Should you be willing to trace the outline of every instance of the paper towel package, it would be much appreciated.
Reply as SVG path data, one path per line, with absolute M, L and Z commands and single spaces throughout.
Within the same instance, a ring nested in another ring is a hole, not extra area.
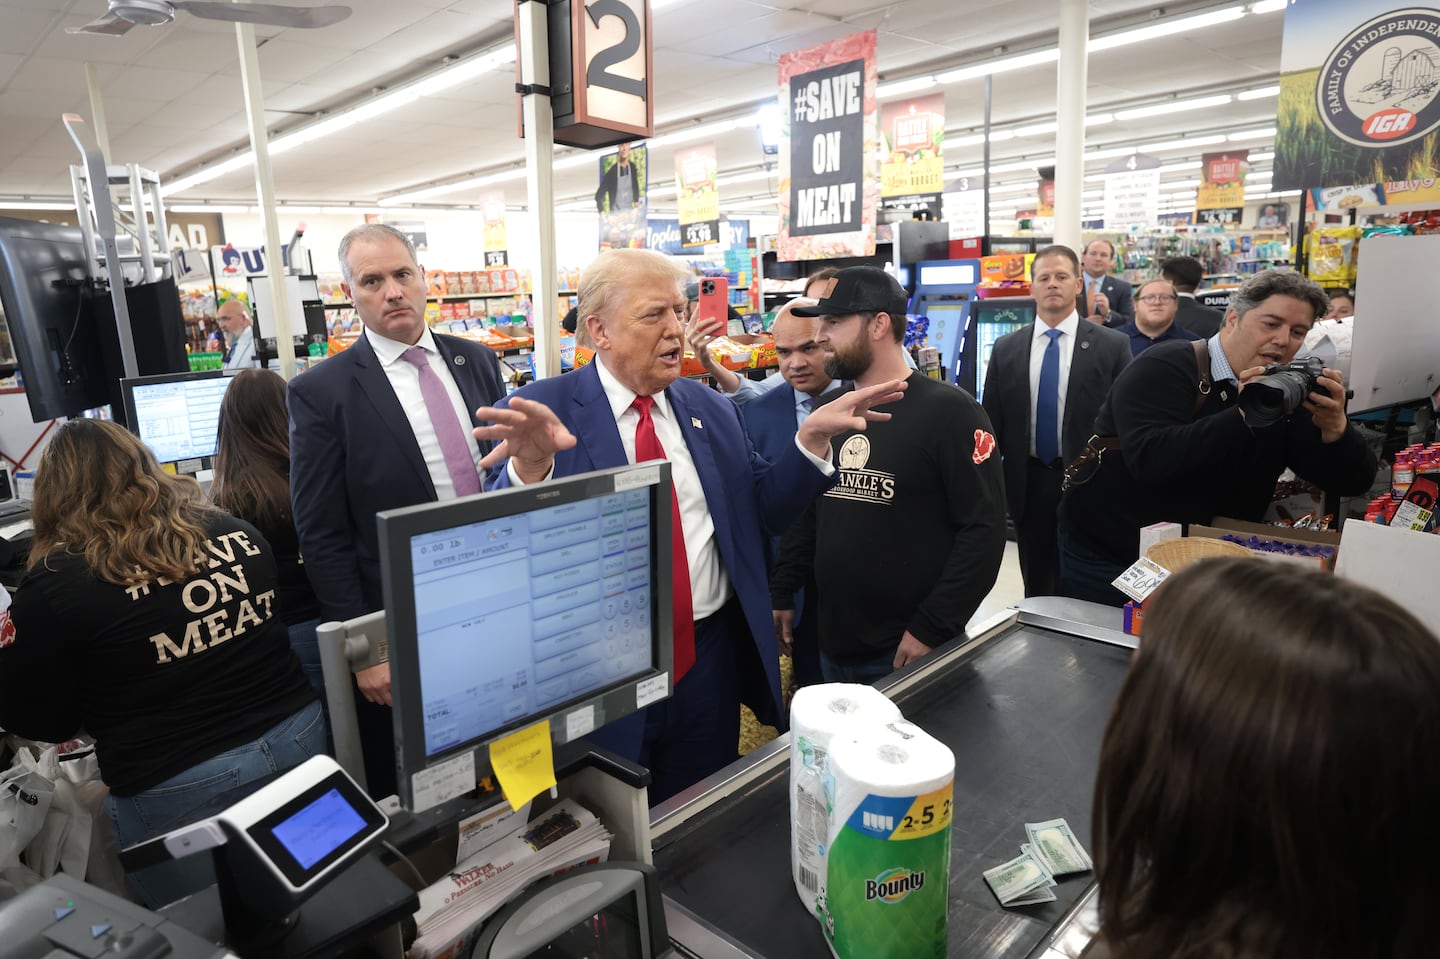
M 826 896 L 821 917 L 827 941 L 837 959 L 944 959 L 947 955 L 947 914 L 954 766 L 953 752 L 918 727 L 902 720 L 855 739 L 835 741 L 826 763 L 834 782 L 834 803 L 827 860 Z
M 825 858 L 829 835 L 832 794 L 827 791 L 826 757 L 836 736 L 851 738 L 902 718 L 899 708 L 879 691 L 868 685 L 835 683 L 801 687 L 793 698 L 790 713 L 790 800 L 792 878 L 800 898 L 812 915 L 824 894 Z

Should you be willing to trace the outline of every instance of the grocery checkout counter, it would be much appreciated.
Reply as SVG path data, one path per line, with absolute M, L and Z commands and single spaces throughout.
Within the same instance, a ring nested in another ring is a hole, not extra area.
M 1136 642 L 1121 630 L 1119 610 L 1071 600 L 1038 597 L 995 616 L 975 632 L 892 676 L 882 688 L 907 717 L 953 750 L 956 759 L 949 892 L 949 956 L 1051 959 L 1082 956 L 1090 945 L 1095 923 L 1093 874 L 1061 879 L 1054 903 L 1005 909 L 999 906 L 981 872 L 1014 856 L 1025 822 L 1064 817 L 1089 849 L 1093 786 L 1103 732 Z M 773 741 L 650 812 L 649 846 L 663 896 L 664 925 L 656 924 L 657 951 L 648 954 L 727 959 L 820 959 L 830 954 L 820 927 L 796 895 L 789 873 L 788 736 Z M 328 956 L 365 942 L 371 955 L 400 956 L 399 927 L 418 904 L 413 893 L 368 851 L 358 851 L 318 882 L 304 888 L 306 902 L 290 934 L 263 945 L 230 943 L 233 890 L 213 888 L 155 914 L 63 877 L 30 892 L 27 913 L 0 910 L 0 924 L 22 935 L 0 945 L 0 956 L 29 956 L 24 939 L 58 946 L 62 929 L 80 930 L 76 945 L 50 955 L 230 955 L 221 942 L 243 955 Z M 601 777 L 637 797 L 645 774 L 635 778 L 613 770 Z M 644 859 L 644 850 L 622 840 L 612 851 L 614 858 Z M 616 824 L 617 837 L 644 837 L 644 822 Z M 246 925 L 274 929 L 267 917 L 248 915 Z M 421 822 L 409 823 L 431 835 L 444 830 Z M 319 772 L 339 780 L 332 763 Z
M 1060 879 L 1056 903 L 1002 909 L 983 879 L 982 870 L 1012 859 L 1025 822 L 1064 816 L 1090 851 L 1091 802 L 1102 736 L 1136 641 L 1121 631 L 1120 610 L 1060 598 L 1036 598 L 991 619 L 967 641 L 944 648 L 893 676 L 883 689 L 910 720 L 950 747 L 956 756 L 950 874 L 949 957 L 1078 957 L 1092 938 L 1094 925 L 1093 873 Z M 789 739 L 783 736 L 652 811 L 652 850 L 663 888 L 669 934 L 679 954 L 715 958 L 800 959 L 830 955 L 820 926 L 799 901 L 791 881 L 788 797 Z

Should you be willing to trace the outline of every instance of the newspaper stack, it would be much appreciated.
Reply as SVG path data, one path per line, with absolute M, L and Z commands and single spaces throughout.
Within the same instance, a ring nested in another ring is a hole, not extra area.
M 1056 885 L 1056 876 L 1090 871 L 1094 864 L 1063 818 L 1037 823 L 1025 823 L 1025 830 L 1029 841 L 1021 845 L 1021 856 L 986 871 L 982 875 L 1003 906 L 1029 905 L 1057 901 L 1052 889 Z
M 484 920 L 537 879 L 608 859 L 611 836 L 593 814 L 572 800 L 565 799 L 509 836 L 487 847 L 456 866 L 453 872 L 420 892 L 420 908 L 416 915 L 417 939 L 409 953 L 410 959 L 441 959 L 452 956 L 468 956 Z

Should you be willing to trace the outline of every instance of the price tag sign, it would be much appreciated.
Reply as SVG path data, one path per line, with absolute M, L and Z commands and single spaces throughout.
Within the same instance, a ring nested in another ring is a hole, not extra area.
M 1170 575 L 1169 571 L 1148 559 L 1141 557 L 1113 581 L 1112 585 L 1138 603 L 1143 603 L 1150 594 Z
M 508 256 L 506 250 L 493 250 L 485 252 L 485 261 L 487 268 L 503 267 L 508 266 Z
M 692 247 L 703 246 L 720 242 L 719 235 L 719 221 L 716 219 L 686 224 L 682 225 L 682 246 L 687 248 Z

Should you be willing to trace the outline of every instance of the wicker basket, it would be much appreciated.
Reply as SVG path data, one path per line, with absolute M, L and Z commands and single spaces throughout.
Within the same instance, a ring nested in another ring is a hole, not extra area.
M 1203 559 L 1221 557 L 1253 557 L 1252 551 L 1238 544 L 1214 538 L 1196 537 L 1186 537 L 1161 542 L 1153 545 L 1146 552 L 1146 557 L 1173 574 Z

